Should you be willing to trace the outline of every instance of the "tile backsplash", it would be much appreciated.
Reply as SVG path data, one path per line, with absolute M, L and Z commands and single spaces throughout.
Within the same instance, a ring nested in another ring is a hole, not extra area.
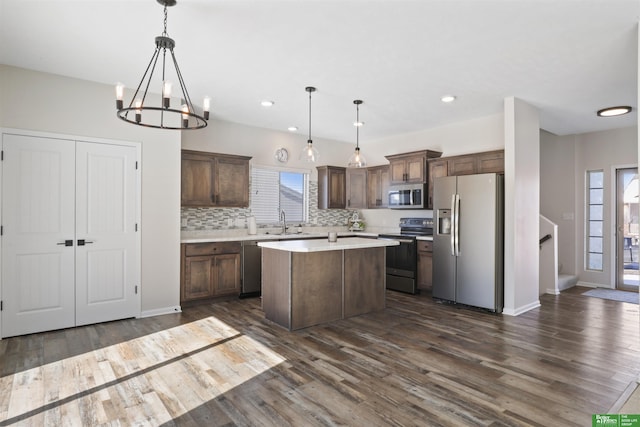
M 228 229 L 246 228 L 246 217 L 251 215 L 250 208 L 205 208 L 183 207 L 181 210 L 181 231 L 188 231 Z M 309 222 L 302 225 L 307 226 L 347 226 L 354 210 L 332 209 L 324 209 L 320 210 L 317 208 L 318 190 L 318 186 L 316 181 L 309 181 Z M 258 225 L 258 227 L 271 227 L 275 224 L 265 225 Z

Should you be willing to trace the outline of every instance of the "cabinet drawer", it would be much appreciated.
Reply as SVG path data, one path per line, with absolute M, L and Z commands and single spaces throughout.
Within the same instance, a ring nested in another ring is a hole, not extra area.
M 216 254 L 229 253 L 240 253 L 241 247 L 241 242 L 216 242 L 214 243 L 207 243 L 191 244 L 187 244 L 185 248 L 185 256 L 195 256 Z
M 418 240 L 417 243 L 417 248 L 419 252 L 432 252 L 432 246 L 433 242 L 432 241 L 428 241 Z

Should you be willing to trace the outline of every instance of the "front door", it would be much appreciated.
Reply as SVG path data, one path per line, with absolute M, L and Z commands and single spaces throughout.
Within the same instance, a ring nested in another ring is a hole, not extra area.
M 640 283 L 638 251 L 639 237 L 639 227 L 638 172 L 638 168 L 625 168 L 616 170 L 616 250 L 617 255 L 616 260 L 616 288 L 624 290 L 638 292 Z

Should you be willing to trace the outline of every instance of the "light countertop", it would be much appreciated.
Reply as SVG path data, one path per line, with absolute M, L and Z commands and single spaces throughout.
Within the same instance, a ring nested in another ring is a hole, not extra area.
M 399 242 L 391 240 L 382 240 L 358 237 L 338 237 L 337 242 L 330 242 L 326 239 L 297 240 L 275 241 L 267 241 L 258 243 L 258 246 L 265 248 L 294 252 L 313 252 L 339 250 L 362 249 L 367 248 L 393 246 L 399 245 Z
M 280 234 L 277 232 L 260 232 L 254 235 L 249 235 L 246 230 L 241 229 L 239 230 L 203 231 L 185 231 L 181 232 L 181 243 L 201 243 L 216 242 L 239 241 L 248 241 L 252 240 L 261 241 L 267 241 L 309 239 L 327 237 L 327 231 L 307 231 L 300 233 L 293 233 Z M 337 231 L 339 237 L 343 237 L 347 236 L 352 237 L 358 236 L 367 237 L 377 237 L 378 233 L 352 231 Z

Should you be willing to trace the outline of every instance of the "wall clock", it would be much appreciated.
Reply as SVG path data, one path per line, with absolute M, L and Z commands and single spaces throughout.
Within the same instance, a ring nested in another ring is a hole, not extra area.
M 276 160 L 277 160 L 282 163 L 287 163 L 289 154 L 286 148 L 280 148 L 276 150 L 275 155 Z

